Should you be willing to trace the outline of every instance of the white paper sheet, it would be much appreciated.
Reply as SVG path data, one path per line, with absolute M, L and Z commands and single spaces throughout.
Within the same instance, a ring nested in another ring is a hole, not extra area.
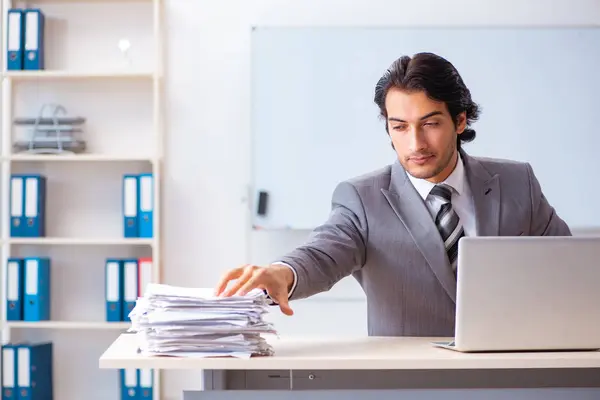
M 273 355 L 273 349 L 261 335 L 266 334 L 277 334 L 274 326 L 262 319 L 270 310 L 266 296 L 262 290 L 256 289 L 244 296 L 230 297 L 215 297 L 212 288 L 189 288 L 150 283 L 147 287 L 143 297 L 138 299 L 134 308 L 129 315 L 132 321 L 131 331 L 136 332 L 140 354 L 185 357 L 226 357 L 249 358 L 253 355 Z

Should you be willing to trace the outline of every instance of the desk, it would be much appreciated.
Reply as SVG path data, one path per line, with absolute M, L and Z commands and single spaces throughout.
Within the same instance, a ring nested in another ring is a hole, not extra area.
M 277 353 L 271 357 L 255 357 L 250 359 L 216 358 L 199 359 L 164 357 L 145 357 L 137 354 L 136 339 L 132 334 L 122 334 L 99 359 L 100 368 L 116 369 L 125 368 L 150 368 L 166 370 L 197 370 L 203 375 L 204 385 L 202 393 L 186 392 L 183 399 L 225 399 L 240 398 L 241 390 L 251 390 L 246 398 L 280 398 L 282 389 L 286 391 L 286 399 L 307 399 L 314 395 L 313 390 L 329 389 L 318 397 L 339 399 L 340 394 L 373 396 L 373 389 L 384 398 L 402 399 L 402 391 L 408 390 L 411 399 L 466 398 L 465 390 L 474 391 L 488 390 L 484 397 L 491 399 L 539 398 L 544 400 L 569 398 L 569 400 L 600 398 L 600 351 L 564 352 L 494 353 L 465 354 L 432 346 L 429 342 L 446 338 L 379 337 L 333 338 L 268 338 Z M 228 393 L 236 393 L 236 397 L 224 397 Z M 223 392 L 210 394 L 209 390 L 220 390 Z

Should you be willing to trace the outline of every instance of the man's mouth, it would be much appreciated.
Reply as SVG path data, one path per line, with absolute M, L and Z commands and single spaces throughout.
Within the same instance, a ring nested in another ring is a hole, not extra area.
M 427 155 L 429 156 L 414 156 L 409 158 L 410 161 L 420 165 L 425 163 L 429 161 L 429 160 L 434 157 L 431 155 Z

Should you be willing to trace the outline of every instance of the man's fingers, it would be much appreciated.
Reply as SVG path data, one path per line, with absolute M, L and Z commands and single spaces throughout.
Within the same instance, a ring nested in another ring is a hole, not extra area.
M 230 281 L 238 278 L 244 273 L 246 266 L 242 266 L 229 271 L 225 274 L 222 277 L 215 288 L 215 296 L 219 296 L 227 286 Z
M 286 299 L 284 302 L 279 303 L 280 308 L 283 313 L 289 316 L 291 316 L 293 315 L 293 311 L 289 305 L 289 304 Z
M 283 313 L 290 316 L 293 315 L 293 311 L 289 305 L 287 293 L 283 292 L 278 292 L 271 295 L 271 297 L 276 301 L 280 308 Z
M 249 265 L 246 265 L 227 272 L 220 280 L 215 289 L 215 295 L 227 297 L 233 295 L 244 296 L 252 290 L 257 288 L 266 289 L 269 295 L 279 306 L 282 312 L 287 315 L 293 315 L 293 311 L 289 305 L 286 288 L 280 288 L 278 284 L 279 280 L 272 277 L 268 269 Z M 236 280 L 232 285 L 228 284 L 232 280 Z
M 252 277 L 245 282 L 237 291 L 235 294 L 239 296 L 244 296 L 250 291 L 260 286 L 264 285 L 264 282 L 260 282 L 262 277 L 260 273 L 255 273 Z
M 247 267 L 238 279 L 223 292 L 223 296 L 226 297 L 231 296 L 236 293 L 239 289 L 241 287 L 251 278 L 253 274 L 253 270 L 251 267 Z

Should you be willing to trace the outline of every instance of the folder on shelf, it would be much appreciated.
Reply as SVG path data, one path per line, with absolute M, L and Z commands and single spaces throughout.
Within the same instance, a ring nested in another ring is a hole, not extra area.
M 24 294 L 24 260 L 19 258 L 9 258 L 7 262 L 6 299 L 6 319 L 9 321 L 16 321 L 23 320 Z
M 17 383 L 17 355 L 15 346 L 11 344 L 6 344 L 2 346 L 2 400 L 18 400 Z
M 135 306 L 138 295 L 138 263 L 137 259 L 125 259 L 123 262 L 123 277 L 124 275 L 123 283 L 124 287 L 123 296 L 123 321 L 130 322 L 129 314 Z
M 153 397 L 153 369 L 139 369 L 139 383 L 138 398 L 145 400 L 151 400 Z
M 123 178 L 123 205 L 124 227 L 124 237 L 129 238 L 134 237 L 138 237 L 138 178 L 136 175 L 126 174 Z
M 29 257 L 24 259 L 25 271 L 24 321 L 41 321 L 50 320 L 50 259 L 43 257 Z
M 123 320 L 123 300 L 122 296 L 123 290 L 123 266 L 121 261 L 117 259 L 106 259 L 106 279 L 105 283 L 106 287 L 106 321 L 111 322 L 118 322 Z
M 152 282 L 152 258 L 139 258 L 138 261 L 138 297 L 142 297 L 146 288 L 148 284 Z
M 23 70 L 24 54 L 24 15 L 22 9 L 8 9 L 7 20 L 7 34 L 6 38 L 7 42 L 6 66 L 7 70 Z
M 10 195 L 10 215 L 11 219 L 10 228 L 10 233 L 11 237 L 17 237 L 24 236 L 25 217 L 24 216 L 24 181 L 23 176 L 13 175 L 11 176 Z
M 27 344 L 21 344 L 17 345 L 17 386 L 19 395 L 18 400 L 52 399 L 53 389 L 52 377 L 53 373 L 52 369 L 53 347 L 52 342 L 43 342 L 45 343 Z
M 23 69 L 28 70 L 43 70 L 45 61 L 44 52 L 44 33 L 45 19 L 44 15 L 40 9 L 25 9 L 24 12 L 25 30 L 24 57 Z
M 139 208 L 138 212 L 139 218 L 139 236 L 145 238 L 153 238 L 153 213 L 154 193 L 153 176 L 151 173 L 139 174 Z
M 120 369 L 121 380 L 121 400 L 137 400 L 138 384 L 138 369 Z
M 22 229 L 22 235 L 28 237 L 42 237 L 46 235 L 46 177 L 42 175 L 24 175 L 24 192 L 25 202 L 24 206 L 25 224 Z

